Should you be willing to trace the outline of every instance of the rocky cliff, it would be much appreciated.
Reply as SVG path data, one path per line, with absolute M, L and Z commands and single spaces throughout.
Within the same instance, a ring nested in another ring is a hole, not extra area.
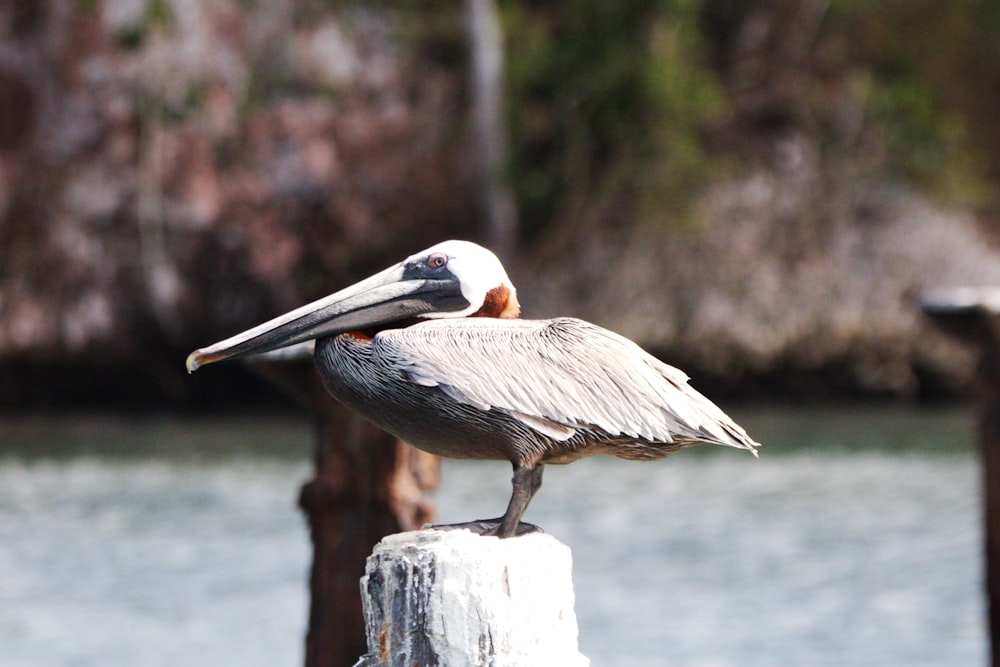
M 444 237 L 483 238 L 477 215 L 462 16 L 452 5 L 266 2 L 230 0 L 16 0 L 0 7 L 0 405 L 8 407 L 86 404 L 194 404 L 257 392 L 237 373 L 200 383 L 184 382 L 182 361 L 187 351 L 302 303 Z M 645 226 L 612 205 L 597 226 L 528 221 L 509 267 L 529 316 L 578 315 L 621 331 L 709 384 L 747 395 L 913 395 L 956 390 L 968 376 L 970 358 L 935 334 L 918 316 L 912 300 L 925 286 L 1000 283 L 1000 254 L 970 213 L 936 204 L 885 174 L 855 177 L 824 157 L 823 138 L 785 124 L 756 138 L 770 157 L 710 179 L 682 202 L 675 188 L 645 206 L 675 224 Z

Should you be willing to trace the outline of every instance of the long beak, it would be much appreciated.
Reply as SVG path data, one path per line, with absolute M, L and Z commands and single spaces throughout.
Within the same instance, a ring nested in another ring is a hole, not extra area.
M 365 330 L 432 312 L 459 310 L 468 305 L 456 280 L 407 279 L 405 265 L 401 263 L 378 273 L 356 284 L 224 340 L 193 352 L 187 357 L 186 364 L 189 373 L 205 365 L 232 358 L 272 351 L 309 340 L 337 335 L 344 332 Z

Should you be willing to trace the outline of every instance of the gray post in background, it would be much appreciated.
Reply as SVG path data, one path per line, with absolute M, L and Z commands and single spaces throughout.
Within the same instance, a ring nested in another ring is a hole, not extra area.
M 515 248 L 517 236 L 517 216 L 514 196 L 506 182 L 506 134 L 503 113 L 503 34 L 500 16 L 495 0 L 466 0 L 466 29 L 470 50 L 469 78 L 472 101 L 472 119 L 473 137 L 480 188 L 480 206 L 485 220 L 484 241 L 503 261 L 509 261 Z

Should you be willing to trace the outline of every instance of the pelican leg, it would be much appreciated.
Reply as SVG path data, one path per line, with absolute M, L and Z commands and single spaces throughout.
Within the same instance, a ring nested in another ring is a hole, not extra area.
M 533 524 L 520 521 L 530 501 L 540 488 L 542 481 L 543 466 L 540 464 L 532 468 L 515 464 L 512 481 L 513 491 L 507 510 L 502 517 L 452 524 L 437 524 L 429 527 L 440 530 L 467 529 L 482 536 L 497 536 L 503 538 L 522 535 L 534 532 L 543 532 L 541 528 Z
M 519 522 L 533 497 L 541 487 L 544 467 L 541 463 L 532 468 L 515 464 L 512 480 L 513 491 L 508 507 L 499 524 L 497 535 L 502 538 L 519 535 L 540 530 L 536 525 Z

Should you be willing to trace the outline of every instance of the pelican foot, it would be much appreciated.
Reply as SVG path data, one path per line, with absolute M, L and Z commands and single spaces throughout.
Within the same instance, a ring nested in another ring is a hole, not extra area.
M 436 530 L 453 530 L 466 529 L 476 534 L 483 536 L 496 536 L 499 534 L 502 520 L 500 517 L 493 519 L 479 520 L 467 522 L 448 524 L 425 524 L 422 528 Z M 544 533 L 543 529 L 536 525 L 524 522 L 519 522 L 512 536 L 519 536 L 532 533 Z

